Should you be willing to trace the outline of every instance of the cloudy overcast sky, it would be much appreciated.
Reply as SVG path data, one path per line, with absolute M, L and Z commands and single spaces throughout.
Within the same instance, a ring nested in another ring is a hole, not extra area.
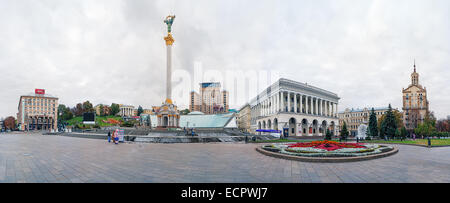
M 166 51 L 163 38 L 167 28 L 163 21 L 168 14 L 176 14 L 173 31 L 176 42 L 173 49 L 173 70 L 194 74 L 194 62 L 201 62 L 204 71 L 212 69 L 221 70 L 230 68 L 261 71 L 276 70 L 283 77 L 310 84 L 336 93 L 341 97 L 339 109 L 375 106 L 386 106 L 390 103 L 396 108 L 402 109 L 402 89 L 408 86 L 415 58 L 420 76 L 420 83 L 427 88 L 430 107 L 439 119 L 450 115 L 450 0 L 276 0 L 225 0 L 221 1 L 207 0 L 122 0 L 0 0 L 0 117 L 16 116 L 19 96 L 34 92 L 34 88 L 43 88 L 49 94 L 59 97 L 59 102 L 71 106 L 86 100 L 96 104 L 124 103 L 149 108 L 153 105 L 159 105 L 164 100 L 165 86 Z M 188 99 L 176 102 L 180 107 L 187 107 Z M 241 106 L 245 101 L 231 102 L 233 109 Z M 187 91 L 198 89 L 198 85 L 192 85 Z M 234 92 L 230 92 L 232 101 Z

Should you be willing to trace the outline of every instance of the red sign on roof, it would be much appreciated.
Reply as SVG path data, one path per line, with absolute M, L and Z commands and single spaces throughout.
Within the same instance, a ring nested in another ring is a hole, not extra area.
M 35 89 L 35 94 L 45 94 L 45 89 Z

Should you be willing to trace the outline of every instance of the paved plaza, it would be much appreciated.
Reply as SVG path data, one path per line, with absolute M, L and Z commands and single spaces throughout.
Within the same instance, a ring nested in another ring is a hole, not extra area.
M 150 144 L 128 143 L 115 145 L 102 140 L 49 135 L 29 134 L 0 134 L 0 182 L 123 182 L 198 182 L 202 183 L 217 182 L 290 182 L 299 183 L 308 182 L 352 182 L 450 182 L 450 148 L 446 147 L 429 149 L 422 147 L 398 145 L 400 152 L 390 157 L 367 161 L 347 163 L 308 163 L 285 160 L 265 156 L 255 151 L 256 144 L 230 143 L 184 144 Z

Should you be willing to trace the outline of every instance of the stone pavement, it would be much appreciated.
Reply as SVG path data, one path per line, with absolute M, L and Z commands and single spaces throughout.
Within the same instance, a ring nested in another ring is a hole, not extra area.
M 276 182 L 292 182 L 296 183 L 307 182 L 346 182 L 350 183 L 369 182 L 450 182 L 450 147 L 436 148 L 429 149 L 421 147 L 398 145 L 399 153 L 389 157 L 367 161 L 347 163 L 308 163 L 285 160 L 265 156 L 255 151 L 256 144 L 228 143 L 186 144 L 150 144 L 126 143 L 115 145 L 102 140 L 49 135 L 29 134 L 0 134 L 0 182 L 38 182 L 167 182 L 198 182 L 202 183 L 217 182 Z

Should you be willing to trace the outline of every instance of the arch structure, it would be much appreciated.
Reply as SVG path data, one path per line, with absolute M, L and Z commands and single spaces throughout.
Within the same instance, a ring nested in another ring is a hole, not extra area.
M 283 131 L 283 135 L 290 136 L 325 136 L 328 129 L 334 135 L 338 135 L 338 102 L 340 98 L 334 93 L 307 84 L 281 78 L 266 89 L 250 102 L 251 112 L 251 130 L 262 129 L 270 129 Z

